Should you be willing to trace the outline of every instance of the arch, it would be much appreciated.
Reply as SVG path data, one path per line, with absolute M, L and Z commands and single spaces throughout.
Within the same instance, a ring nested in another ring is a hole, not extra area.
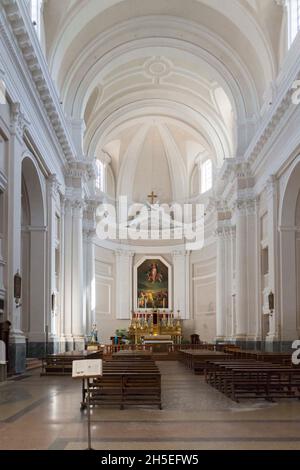
M 280 227 L 286 228 L 290 228 L 295 227 L 295 219 L 297 200 L 300 187 L 300 153 L 295 159 L 289 170 L 289 171 L 286 177 L 286 181 L 282 193 L 279 215 L 280 215 L 279 222 Z
M 42 179 L 41 172 L 33 156 L 27 152 L 22 155 L 22 177 L 27 189 L 28 202 L 30 207 L 31 219 L 30 223 L 33 225 L 40 226 L 41 227 L 46 225 L 46 219 L 45 188 L 42 183 Z M 30 185 L 25 183 L 30 181 L 32 183 Z
M 21 270 L 23 282 L 22 307 L 22 329 L 26 335 L 28 340 L 28 352 L 29 357 L 39 357 L 43 352 L 44 339 L 46 316 L 46 280 L 47 252 L 46 247 L 47 227 L 47 217 L 45 201 L 45 185 L 43 182 L 41 172 L 32 155 L 27 152 L 22 155 L 22 213 L 21 256 Z
M 280 248 L 280 289 L 281 297 L 280 302 L 281 312 L 281 339 L 286 341 L 295 339 L 295 332 L 300 339 L 300 313 L 299 309 L 300 303 L 299 299 L 300 293 L 297 284 L 300 272 L 299 239 L 298 237 L 299 233 L 296 226 L 297 204 L 299 204 L 300 184 L 300 155 L 295 159 L 286 177 L 286 181 L 284 186 L 282 200 L 280 206 L 280 234 L 279 238 Z
M 87 148 L 87 154 L 92 155 L 97 153 L 97 147 L 103 145 L 103 142 L 111 132 L 120 126 L 125 126 L 128 121 L 140 120 L 142 122 L 150 118 L 163 118 L 178 123 L 187 128 L 196 135 L 200 136 L 206 146 L 212 153 L 216 161 L 217 167 L 221 166 L 225 158 L 228 158 L 234 155 L 229 142 L 225 134 L 218 131 L 207 117 L 203 114 L 199 113 L 192 108 L 182 103 L 166 99 L 154 100 L 144 98 L 138 102 L 132 102 L 122 107 L 118 108 L 100 123 L 89 138 L 89 145 Z

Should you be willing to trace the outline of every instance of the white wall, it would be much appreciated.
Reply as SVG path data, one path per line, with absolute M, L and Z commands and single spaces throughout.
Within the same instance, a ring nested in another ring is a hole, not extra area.
M 216 333 L 216 250 L 216 245 L 212 244 L 199 252 L 192 255 L 191 260 L 192 270 L 193 302 L 194 332 L 200 335 L 200 339 L 204 341 L 211 341 L 215 339 Z

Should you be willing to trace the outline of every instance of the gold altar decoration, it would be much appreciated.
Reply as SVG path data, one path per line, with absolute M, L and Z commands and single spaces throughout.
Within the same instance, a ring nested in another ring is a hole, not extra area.
M 129 330 L 129 337 L 134 344 L 141 344 L 145 336 L 154 336 L 152 337 L 169 335 L 175 344 L 180 344 L 182 336 L 182 321 L 180 317 L 180 311 L 177 311 L 176 319 L 173 311 L 167 311 L 153 310 L 149 312 L 132 312 L 132 318 Z

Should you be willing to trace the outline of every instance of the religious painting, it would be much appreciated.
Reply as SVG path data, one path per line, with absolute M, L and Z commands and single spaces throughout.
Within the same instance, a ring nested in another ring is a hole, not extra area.
M 138 309 L 169 309 L 169 267 L 159 259 L 146 259 L 137 269 L 137 305 Z

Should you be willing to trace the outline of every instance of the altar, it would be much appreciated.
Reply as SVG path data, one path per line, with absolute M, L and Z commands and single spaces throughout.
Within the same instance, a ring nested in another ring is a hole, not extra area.
M 177 312 L 177 318 L 175 318 L 173 311 L 169 312 L 156 310 L 152 310 L 143 313 L 139 312 L 133 312 L 131 323 L 129 329 L 129 336 L 133 344 L 150 344 L 149 341 L 159 350 L 158 344 L 165 345 L 169 342 L 169 344 L 181 344 L 182 332 L 182 321 L 180 318 L 179 312 Z
M 169 335 L 160 335 L 154 336 L 148 335 L 150 336 L 145 336 L 143 339 L 142 344 L 149 346 L 153 353 L 164 353 L 171 352 L 174 343 L 171 336 Z

